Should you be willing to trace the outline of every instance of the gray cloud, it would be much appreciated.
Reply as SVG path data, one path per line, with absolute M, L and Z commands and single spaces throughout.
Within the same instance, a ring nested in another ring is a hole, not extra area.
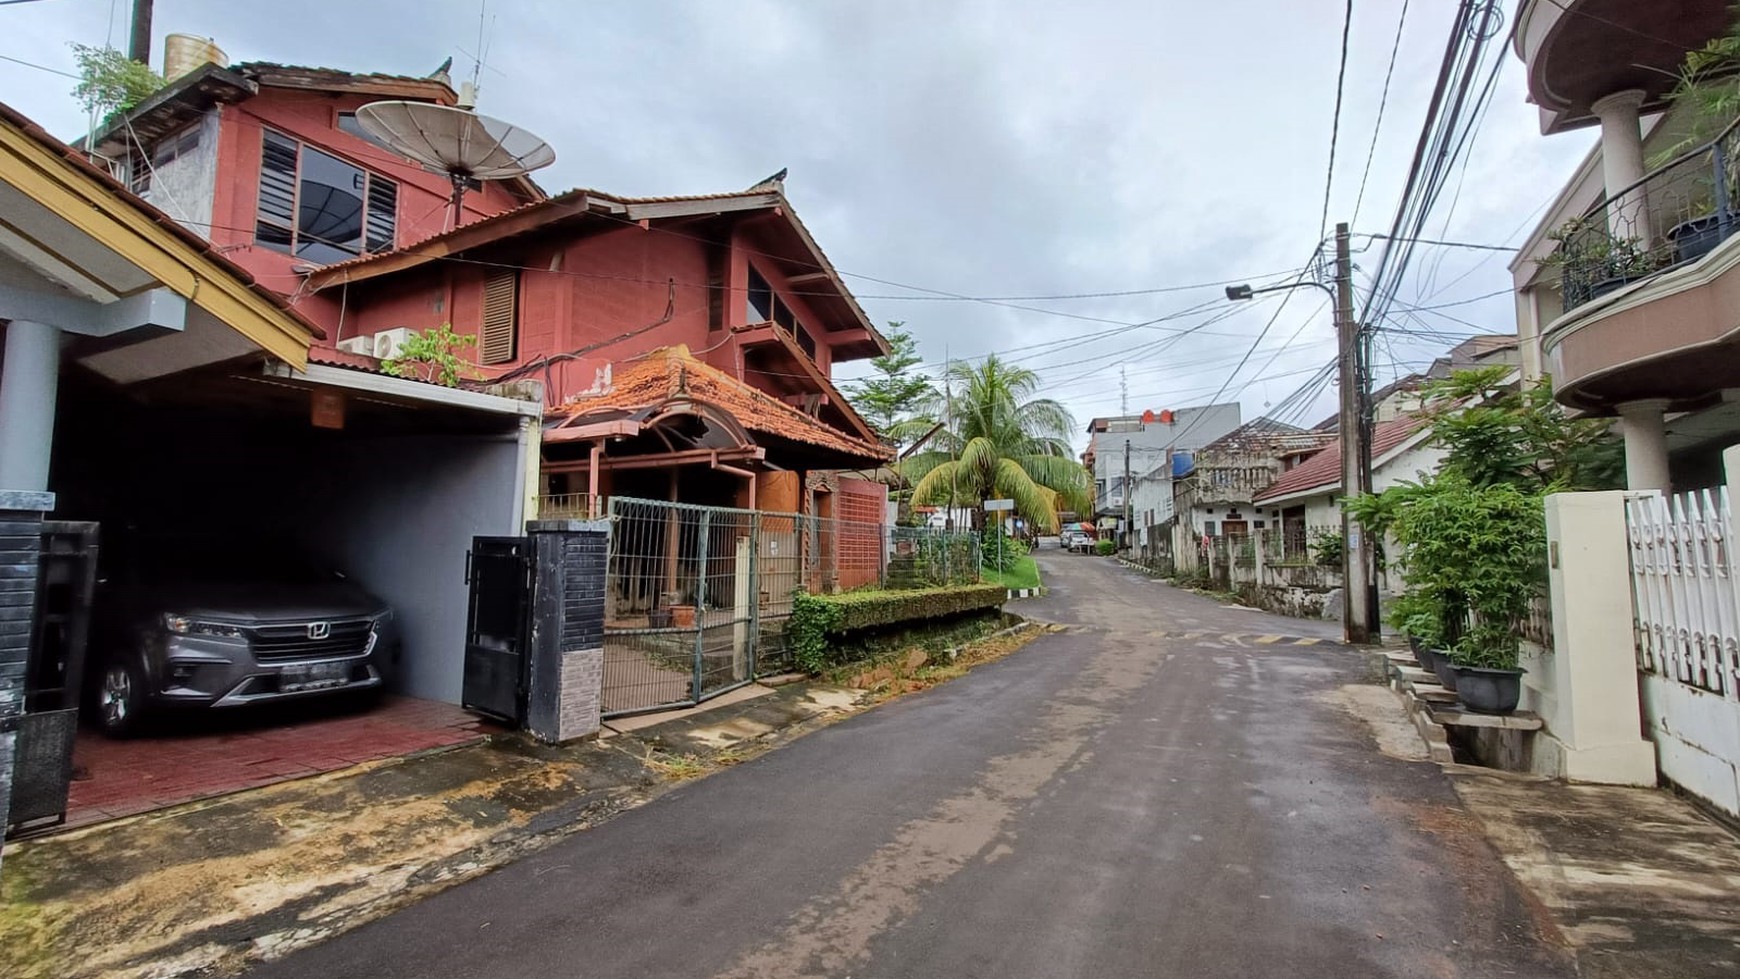
M 972 295 L 1027 295 L 1144 289 L 1295 269 L 1317 238 L 1341 9 L 1336 0 L 1046 3 L 1005 0 L 966 2 L 545 2 L 493 0 L 481 110 L 526 125 L 556 146 L 560 161 L 538 177 L 552 191 L 576 185 L 634 194 L 690 193 L 741 187 L 789 165 L 788 195 L 839 267 L 849 272 Z M 469 73 L 478 27 L 476 2 L 317 0 L 273 5 L 202 0 L 158 0 L 156 30 L 212 34 L 232 57 L 419 74 L 455 54 L 455 77 Z M 1261 302 L 1160 351 L 1152 328 L 1024 355 L 1082 419 L 1118 410 L 1118 366 L 1128 369 L 1131 408 L 1180 406 L 1210 397 L 1275 309 Z M 1541 138 L 1522 89 L 1520 64 L 1510 59 L 1450 217 L 1431 226 L 1449 238 L 1497 243 L 1512 234 L 1557 188 L 1593 140 L 1588 134 Z M 931 360 L 975 355 L 1100 332 L 1105 325 L 975 303 L 865 298 L 874 318 L 907 321 Z M 1357 230 L 1386 231 L 1442 48 L 1450 9 L 1414 4 Z M 1395 25 L 1392 4 L 1357 8 L 1331 220 L 1351 214 Z M 1252 417 L 1281 398 L 1332 351 L 1330 322 L 1315 291 L 1296 297 L 1229 391 Z M 67 40 L 100 44 L 108 30 L 108 4 L 70 1 L 0 8 L 0 53 L 71 70 Z M 1424 249 L 1402 301 L 1428 306 L 1500 291 L 1510 283 L 1503 255 Z M 66 79 L 0 61 L 0 97 L 69 137 L 83 126 Z M 1032 304 L 1131 323 L 1217 299 L 1218 288 L 1158 295 Z M 1501 332 L 1515 328 L 1510 300 L 1502 296 L 1420 317 L 1433 330 L 1468 333 L 1443 313 Z M 1379 348 L 1380 371 L 1403 370 L 1447 345 L 1439 340 L 1395 335 Z M 848 276 L 855 291 L 873 298 L 905 291 Z M 1224 301 L 1166 327 L 1188 326 L 1224 309 Z M 1294 347 L 1270 353 L 1298 330 Z

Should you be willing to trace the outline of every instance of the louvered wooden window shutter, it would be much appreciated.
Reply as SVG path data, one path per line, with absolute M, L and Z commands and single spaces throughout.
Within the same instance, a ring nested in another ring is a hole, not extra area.
M 517 305 L 519 278 L 518 269 L 491 271 L 485 281 L 480 342 L 481 364 L 488 365 L 507 363 L 515 359 L 517 342 Z

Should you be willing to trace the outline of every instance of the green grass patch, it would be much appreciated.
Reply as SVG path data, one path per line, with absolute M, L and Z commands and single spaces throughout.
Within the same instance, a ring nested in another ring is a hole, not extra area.
M 1008 589 L 1039 588 L 1041 582 L 1037 563 L 1031 555 L 1025 555 L 1013 561 L 1009 570 L 1000 572 L 990 567 L 983 568 L 981 573 L 984 580 L 989 583 L 999 584 Z

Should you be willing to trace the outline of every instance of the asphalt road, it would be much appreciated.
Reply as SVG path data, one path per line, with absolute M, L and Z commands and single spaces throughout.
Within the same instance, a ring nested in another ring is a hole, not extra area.
M 1364 657 L 1336 646 L 1260 642 L 1257 636 L 1333 636 L 1334 628 L 1236 609 L 1147 580 L 1107 560 L 1042 553 L 1050 596 L 1021 606 L 1022 613 L 1072 625 L 964 678 L 883 706 L 680 790 L 508 867 L 257 971 L 263 977 L 802 977 L 1403 977 L 1571 977 L 1569 960 L 1537 931 L 1537 914 L 1434 766 L 1380 754 L 1365 723 L 1331 701 L 1337 688 L 1365 680 Z

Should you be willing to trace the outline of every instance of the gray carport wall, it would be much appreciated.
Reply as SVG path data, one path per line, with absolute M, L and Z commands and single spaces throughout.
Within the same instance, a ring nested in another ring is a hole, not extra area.
M 395 608 L 406 655 L 391 680 L 392 688 L 407 695 L 458 703 L 461 698 L 468 592 L 464 578 L 466 551 L 474 536 L 515 536 L 523 533 L 530 467 L 537 464 L 542 404 L 312 364 L 304 375 L 282 368 L 276 374 L 345 390 L 357 396 L 399 397 L 501 417 L 503 434 L 401 436 L 345 440 L 320 457 L 318 467 L 291 463 L 284 480 L 296 488 L 284 498 L 300 501 L 301 511 L 292 513 L 312 549 L 353 575 Z

